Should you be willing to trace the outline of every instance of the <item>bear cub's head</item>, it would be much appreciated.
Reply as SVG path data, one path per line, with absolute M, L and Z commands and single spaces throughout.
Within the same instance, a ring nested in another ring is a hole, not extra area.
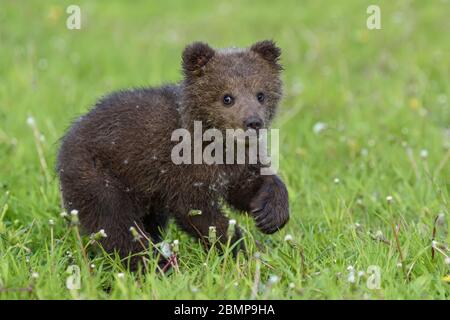
M 249 48 L 242 49 L 234 48 L 215 50 L 207 44 L 200 42 L 196 42 L 186 47 L 182 56 L 182 66 L 184 74 L 183 101 L 182 117 L 186 125 L 192 125 L 193 120 L 202 121 L 203 128 L 215 128 L 220 130 L 231 129 L 257 129 L 267 128 L 273 118 L 282 93 L 282 83 L 280 78 L 281 66 L 279 62 L 281 51 L 273 41 L 266 40 L 254 44 Z

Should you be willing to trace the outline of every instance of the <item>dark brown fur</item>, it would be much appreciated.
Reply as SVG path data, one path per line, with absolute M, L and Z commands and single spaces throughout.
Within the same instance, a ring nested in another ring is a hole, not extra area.
M 258 117 L 266 128 L 270 124 L 281 96 L 280 66 L 278 62 L 280 51 L 272 41 L 262 41 L 247 49 L 235 49 L 215 50 L 203 43 L 194 43 L 186 48 L 182 56 L 184 80 L 176 85 L 116 92 L 100 100 L 91 111 L 75 122 L 64 137 L 58 157 L 57 169 L 59 174 L 64 205 L 67 210 L 78 209 L 82 226 L 89 234 L 104 229 L 109 236 L 101 242 L 108 252 L 116 250 L 123 257 L 143 250 L 137 241 L 133 241 L 129 228 L 137 224 L 155 242 L 160 241 L 160 229 L 164 227 L 169 217 L 173 217 L 181 228 L 206 243 L 209 226 L 216 226 L 218 239 L 226 241 L 228 219 L 221 211 L 219 200 L 223 199 L 231 206 L 254 216 L 258 228 L 265 233 L 272 233 L 284 226 L 289 216 L 287 189 L 277 175 L 261 176 L 257 165 L 174 165 L 171 160 L 171 150 L 176 143 L 171 141 L 172 131 L 178 128 L 192 130 L 193 120 L 203 120 L 203 128 L 244 128 L 245 120 L 251 117 Z M 232 106 L 223 106 L 223 94 L 231 94 L 236 98 Z M 187 213 L 192 209 L 202 210 L 202 215 L 191 216 Z M 261 103 L 255 97 L 258 92 L 265 93 L 265 100 Z M 236 242 L 242 235 L 237 227 L 236 234 L 231 240 Z

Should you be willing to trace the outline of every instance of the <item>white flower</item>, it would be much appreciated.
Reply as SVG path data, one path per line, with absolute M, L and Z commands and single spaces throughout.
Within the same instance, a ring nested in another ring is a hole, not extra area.
M 49 221 L 48 221 L 50 226 L 53 226 L 55 224 L 53 219 L 49 219 Z
M 78 214 L 78 210 L 73 210 L 70 212 L 71 216 L 71 224 L 73 225 L 77 225 L 79 222 Z
M 172 246 L 172 250 L 175 254 L 176 253 L 179 251 L 179 239 L 178 241 L 177 239 L 173 241 Z
M 214 226 L 209 226 L 209 229 L 208 238 L 210 242 L 211 243 L 212 243 L 216 242 L 217 238 L 216 227 Z
M 399 268 L 401 268 L 403 266 L 401 262 L 399 262 L 399 264 L 398 262 L 396 266 Z
M 334 181 L 335 184 L 339 184 L 340 183 L 340 179 L 339 178 L 335 178 Z
M 163 257 L 167 259 L 168 258 L 172 256 L 172 252 L 170 244 L 166 242 L 161 242 L 160 245 L 160 251 Z
M 27 124 L 31 126 L 35 124 L 35 121 L 33 117 L 29 116 L 27 119 Z
M 133 240 L 138 241 L 141 237 L 141 236 L 136 229 L 136 227 L 135 229 L 132 225 L 129 229 L 129 230 L 131 233 L 133 237 Z
M 271 275 L 268 280 L 268 283 L 272 285 L 278 282 L 279 281 L 279 277 L 276 275 Z
M 290 283 L 289 284 L 289 288 L 294 289 L 295 288 L 295 284 L 292 282 Z
M 235 235 L 236 221 L 237 220 L 231 219 L 230 218 L 228 227 L 227 232 L 227 234 L 229 238 L 231 238 Z
M 31 275 L 32 278 L 35 279 L 39 278 L 39 273 L 35 272 L 34 271 Z
M 393 201 L 393 197 L 390 195 L 389 194 L 386 198 L 386 200 L 389 204 L 390 203 Z
M 285 242 L 289 242 L 293 241 L 293 236 L 291 234 L 287 234 L 284 239 Z
M 68 215 L 66 211 L 64 211 L 60 213 L 60 217 L 64 218 L 68 217 Z
M 117 276 L 117 278 L 122 279 L 126 276 L 125 275 L 124 273 L 118 273 Z
M 107 235 L 104 229 L 100 229 L 102 230 L 98 230 L 100 231 L 98 232 L 101 237 L 106 238 L 107 236 Z
M 315 134 L 319 134 L 320 133 L 327 128 L 327 124 L 322 122 L 319 122 L 315 123 L 313 127 L 313 131 Z
M 195 287 L 191 287 L 191 291 L 192 293 L 196 293 L 200 290 L 198 288 L 194 286 Z
M 362 149 L 361 150 L 361 155 L 365 157 L 368 155 L 368 149 L 364 148 Z
M 348 278 L 347 276 L 347 281 L 350 283 L 354 283 L 356 282 L 356 278 L 353 270 L 352 269 L 349 273 Z
M 426 149 L 422 149 L 420 152 L 420 156 L 422 159 L 426 159 L 428 156 L 428 151 Z

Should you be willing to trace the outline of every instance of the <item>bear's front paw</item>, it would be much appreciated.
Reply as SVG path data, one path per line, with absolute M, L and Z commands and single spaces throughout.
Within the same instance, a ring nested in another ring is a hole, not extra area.
M 266 176 L 262 185 L 250 203 L 250 212 L 255 217 L 256 225 L 262 232 L 269 234 L 276 232 L 284 226 L 289 219 L 289 209 L 287 189 L 281 179 L 276 176 Z

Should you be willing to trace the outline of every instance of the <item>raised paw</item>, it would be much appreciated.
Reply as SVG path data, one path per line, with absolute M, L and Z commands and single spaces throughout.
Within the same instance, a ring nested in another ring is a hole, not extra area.
M 262 185 L 250 203 L 250 212 L 254 217 L 257 226 L 263 233 L 270 234 L 276 232 L 286 224 L 289 219 L 289 209 L 287 189 L 281 179 L 276 176 L 266 176 Z

